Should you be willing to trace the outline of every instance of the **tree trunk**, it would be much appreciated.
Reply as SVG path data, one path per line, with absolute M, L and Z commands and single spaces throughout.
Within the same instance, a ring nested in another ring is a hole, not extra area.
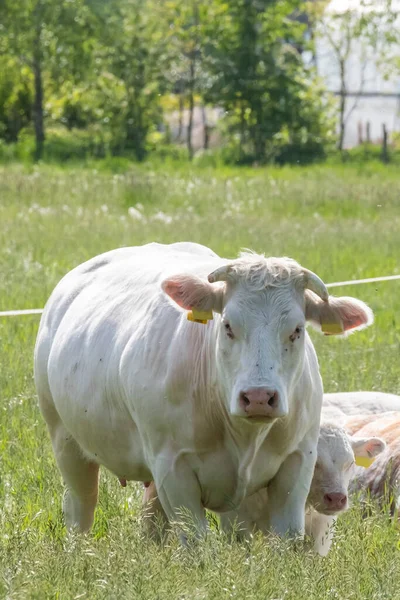
M 146 156 L 146 142 L 147 132 L 143 122 L 142 108 L 140 105 L 140 99 L 135 96 L 130 96 L 128 100 L 128 108 L 126 130 L 126 149 L 129 151 L 133 151 L 135 157 L 137 161 L 142 162 Z
M 183 89 L 180 89 L 179 94 L 179 106 L 178 111 L 179 109 L 178 126 L 177 140 L 179 143 L 182 139 L 183 126 L 184 104 L 184 98 Z
M 254 144 L 255 158 L 257 162 L 261 163 L 265 163 L 266 147 L 265 134 L 263 130 L 263 115 L 262 106 L 260 105 L 255 109 L 256 119 L 256 124 L 254 130 Z
M 243 160 L 245 152 L 244 148 L 245 144 L 246 133 L 245 112 L 245 108 L 244 101 L 241 101 L 240 116 L 240 160 Z
M 190 69 L 189 92 L 189 112 L 187 134 L 187 146 L 188 150 L 189 160 L 192 160 L 193 156 L 192 135 L 193 124 L 194 108 L 194 98 L 195 76 L 195 57 L 194 52 L 190 62 Z
M 41 24 L 38 24 L 36 31 L 36 35 L 33 44 L 33 63 L 32 65 L 34 77 L 34 89 L 33 114 L 33 119 L 35 135 L 35 153 L 34 157 L 36 161 L 40 160 L 43 156 L 44 143 L 45 139 L 44 124 L 44 114 L 43 105 L 44 101 L 43 88 L 42 67 L 40 41 L 41 31 Z
M 202 117 L 203 131 L 204 136 L 203 141 L 203 147 L 206 151 L 209 147 L 209 130 L 207 122 L 207 118 L 206 109 L 204 105 L 202 103 L 201 110 Z
M 194 42 L 191 53 L 189 55 L 190 62 L 189 69 L 189 112 L 187 136 L 187 145 L 189 157 L 189 160 L 192 160 L 193 156 L 192 136 L 194 109 L 195 102 L 194 97 L 196 85 L 196 61 L 199 50 L 199 33 L 198 29 L 199 23 L 199 15 L 197 2 L 194 2 L 193 7 L 194 27 L 195 25 L 194 34 Z
M 345 62 L 344 60 L 340 60 L 340 74 L 341 86 L 340 97 L 339 120 L 339 126 L 340 128 L 339 133 L 339 137 L 338 148 L 341 153 L 343 151 L 345 132 L 345 117 L 346 99 Z
M 345 97 L 342 93 L 341 95 L 340 106 L 340 126 L 339 135 L 338 148 L 341 153 L 343 151 L 345 132 L 344 112 L 345 108 Z
M 137 161 L 141 162 L 145 159 L 146 155 L 146 144 L 147 132 L 143 122 L 143 114 L 139 99 L 137 99 L 136 118 L 136 134 L 134 137 L 134 149 Z

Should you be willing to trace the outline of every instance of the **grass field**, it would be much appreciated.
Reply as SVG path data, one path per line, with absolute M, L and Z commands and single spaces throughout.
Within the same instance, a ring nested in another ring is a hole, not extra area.
M 106 170 L 7 167 L 0 168 L 0 310 L 42 307 L 56 283 L 71 268 L 94 255 L 119 246 L 183 240 L 200 241 L 226 257 L 234 257 L 242 246 L 271 255 L 290 255 L 328 282 L 400 273 L 400 173 L 387 168 L 319 167 L 307 169 L 207 171 L 203 169 L 138 167 L 116 174 Z M 123 490 L 114 476 L 102 472 L 99 504 L 93 533 L 84 537 L 66 534 L 61 513 L 62 488 L 43 421 L 37 407 L 32 372 L 32 353 L 39 320 L 37 316 L 0 319 L 0 598 L 65 599 L 180 599 L 313 600 L 400 599 L 399 528 L 376 511 L 363 522 L 357 502 L 340 522 L 334 546 L 326 560 L 284 541 L 256 536 L 250 544 L 231 543 L 214 529 L 203 544 L 185 551 L 174 537 L 162 548 L 144 539 L 140 523 L 141 485 L 131 483 Z M 326 391 L 368 389 L 400 393 L 399 369 L 400 327 L 399 307 L 400 281 L 335 289 L 336 295 L 356 295 L 368 303 L 375 311 L 375 326 L 344 340 L 324 338 L 313 333 Z

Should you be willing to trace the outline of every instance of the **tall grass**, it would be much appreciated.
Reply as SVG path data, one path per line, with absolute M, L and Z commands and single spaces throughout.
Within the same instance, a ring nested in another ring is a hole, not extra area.
M 0 169 L 0 310 L 42 307 L 58 280 L 71 268 L 94 255 L 119 246 L 183 240 L 200 241 L 226 257 L 234 257 L 243 246 L 271 255 L 290 255 L 330 282 L 399 272 L 400 177 L 394 169 L 335 167 L 317 167 L 309 169 L 212 170 L 148 165 L 115 172 L 103 163 L 103 169 L 9 166 Z M 327 559 L 320 559 L 309 551 L 283 541 L 256 536 L 248 545 L 229 541 L 214 528 L 206 541 L 188 550 L 182 550 L 174 536 L 161 548 L 144 538 L 140 523 L 141 485 L 131 483 L 123 490 L 114 476 L 102 472 L 100 502 L 92 535 L 82 537 L 65 534 L 61 511 L 62 488 L 44 423 L 38 410 L 32 376 L 32 352 L 38 325 L 38 316 L 0 319 L 0 598 L 117 598 L 182 598 L 299 599 L 400 599 L 400 567 L 397 526 L 376 511 L 364 521 L 357 503 L 341 521 L 334 546 Z M 357 295 L 372 306 L 376 319 L 374 326 L 345 340 L 327 338 L 313 334 L 326 390 L 378 389 L 399 394 L 399 281 L 334 290 L 337 295 Z

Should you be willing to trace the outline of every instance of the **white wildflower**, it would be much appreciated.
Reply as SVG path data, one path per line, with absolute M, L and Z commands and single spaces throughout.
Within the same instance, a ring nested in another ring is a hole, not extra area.
M 152 220 L 162 222 L 166 224 L 171 224 L 173 220 L 173 217 L 161 211 L 159 211 L 152 216 Z
M 133 207 L 129 207 L 128 212 L 129 216 L 133 219 L 139 221 L 145 221 L 145 217 L 142 214 L 137 208 Z

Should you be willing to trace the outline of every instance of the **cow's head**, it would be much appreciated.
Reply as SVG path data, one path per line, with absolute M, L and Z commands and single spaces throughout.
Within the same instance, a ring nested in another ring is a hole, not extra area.
M 216 360 L 219 380 L 224 389 L 230 414 L 250 421 L 267 423 L 288 414 L 291 391 L 303 368 L 306 339 L 311 343 L 304 329 L 307 319 L 328 334 L 343 334 L 349 331 L 363 328 L 372 323 L 372 312 L 363 302 L 352 298 L 330 298 L 327 289 L 319 277 L 289 258 L 270 258 L 245 252 L 239 258 L 224 265 L 208 275 L 208 281 L 193 275 L 178 275 L 165 280 L 162 285 L 163 289 L 178 305 L 187 310 L 212 311 L 222 316 L 214 321 L 218 330 L 216 338 Z
M 356 438 L 348 435 L 344 429 L 335 425 L 326 424 L 321 425 L 318 443 L 317 458 L 312 482 L 308 498 L 308 502 L 314 509 L 323 514 L 330 515 L 338 514 L 348 508 L 348 492 L 349 484 L 355 474 L 355 460 L 359 457 L 375 457 L 385 449 L 386 445 L 384 441 L 377 437 L 365 438 Z

